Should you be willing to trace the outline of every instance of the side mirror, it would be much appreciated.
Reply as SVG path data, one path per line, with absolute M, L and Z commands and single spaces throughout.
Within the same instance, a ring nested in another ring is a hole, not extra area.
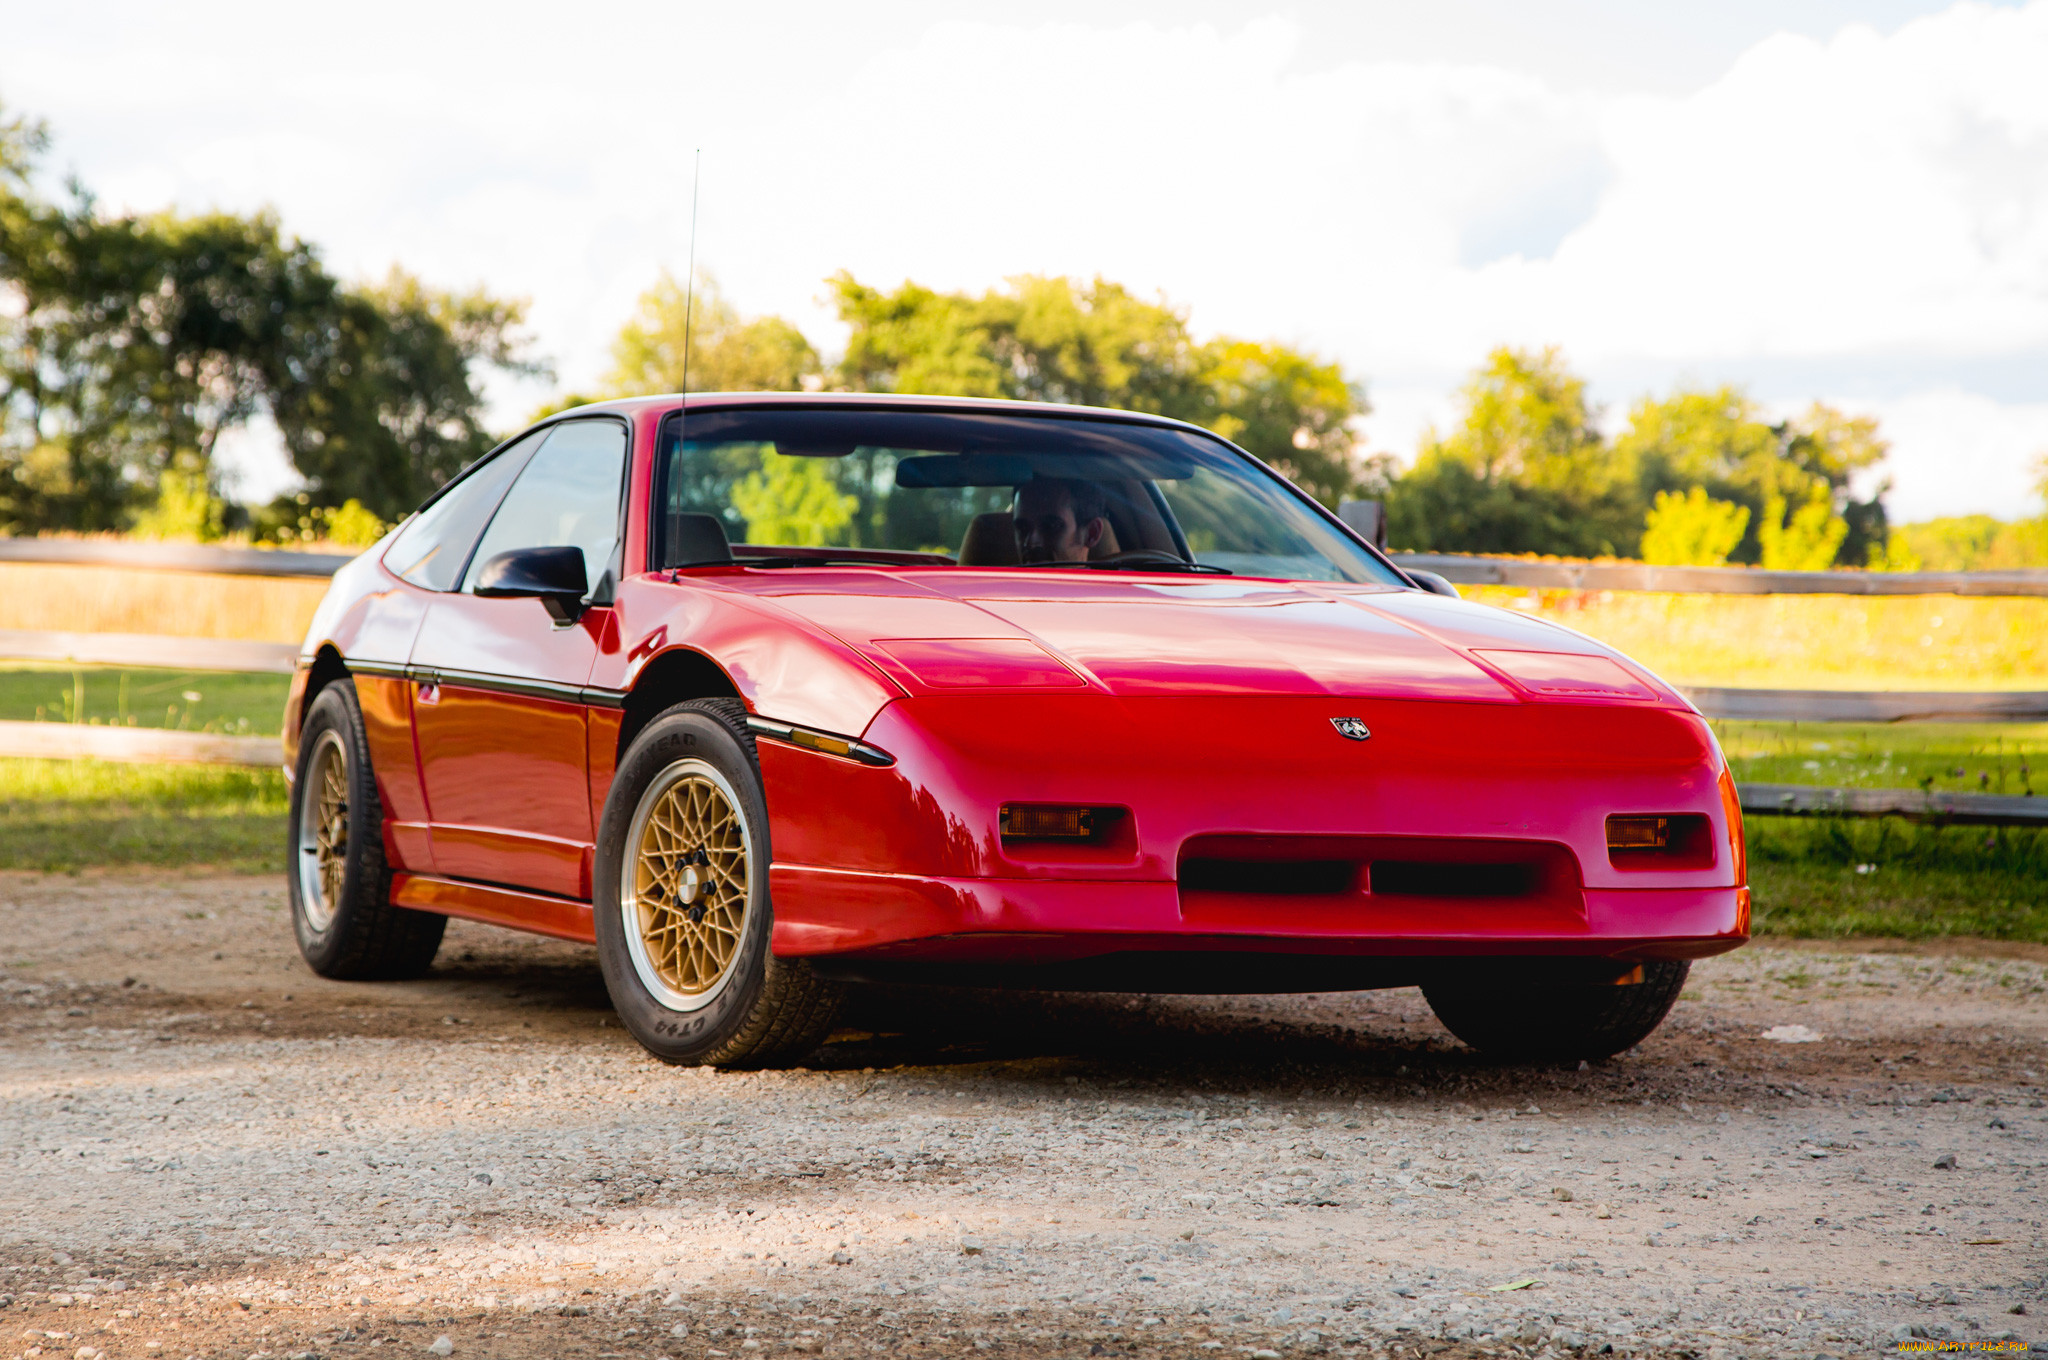
M 498 554 L 484 563 L 477 576 L 474 592 L 478 597 L 497 598 L 537 597 L 557 624 L 573 623 L 582 615 L 588 586 L 582 550 L 572 545 L 518 549 Z
M 1411 568 L 1404 568 L 1407 574 L 1424 591 L 1453 598 L 1461 598 L 1456 586 L 1438 573 Z

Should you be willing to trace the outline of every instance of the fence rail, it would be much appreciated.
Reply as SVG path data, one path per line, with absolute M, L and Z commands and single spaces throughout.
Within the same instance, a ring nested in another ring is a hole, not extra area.
M 292 673 L 300 649 L 296 644 L 147 634 L 91 633 L 0 629 L 0 659 L 71 663 L 77 664 L 240 672 Z
M 198 763 L 274 768 L 282 763 L 281 743 L 276 736 L 238 736 L 169 730 L 70 723 L 0 720 L 0 756 L 57 759 L 86 758 L 128 763 Z
M 1850 789 L 1778 784 L 1741 784 L 1738 791 L 1744 813 L 1763 815 L 1828 815 L 1866 817 L 1897 816 L 1917 820 L 1980 825 L 2048 825 L 2048 798 L 1907 789 Z
M 127 567 L 139 570 L 174 571 L 273 577 L 329 577 L 353 559 L 354 554 L 321 554 L 292 551 L 103 539 L 0 538 L 0 563 Z
M 2015 721 L 2048 721 L 2048 692 L 1824 691 L 1698 687 L 1680 686 L 1680 691 L 1708 718 L 1730 720 L 1807 721 L 1885 723 L 1908 721 L 1984 722 Z
M 1435 572 L 1455 584 L 1580 590 L 1726 594 L 1818 594 L 1864 596 L 1960 595 L 1977 596 L 2048 596 L 2048 570 L 1895 573 L 1843 571 L 1771 571 L 1738 567 L 1679 567 L 1624 563 L 1571 563 L 1450 554 L 1391 553 L 1398 565 Z

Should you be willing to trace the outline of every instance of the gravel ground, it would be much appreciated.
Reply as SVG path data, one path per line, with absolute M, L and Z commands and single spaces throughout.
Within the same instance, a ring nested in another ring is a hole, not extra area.
M 1637 1052 L 1583 1070 L 1486 1064 L 1448 1039 L 1413 991 L 1278 998 L 994 997 L 911 991 L 869 994 L 807 1069 L 742 1076 L 661 1067 L 611 1021 L 591 951 L 455 922 L 433 976 L 412 984 L 335 984 L 311 977 L 293 951 L 280 885 L 260 878 L 0 875 L 0 1357 L 465 1355 L 628 1358 L 777 1355 L 1445 1355 L 1843 1356 L 1895 1351 L 1901 1339 L 2048 1340 L 2048 1233 L 2043 1226 L 2048 950 L 1881 954 L 1756 946 L 1701 966 L 1672 1020 Z M 1776 1025 L 1803 1025 L 1826 1037 L 1792 1045 L 1759 1037 Z

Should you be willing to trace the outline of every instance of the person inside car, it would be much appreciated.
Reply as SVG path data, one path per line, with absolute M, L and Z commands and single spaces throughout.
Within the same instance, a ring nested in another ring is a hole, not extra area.
M 1020 486 L 1013 514 L 1020 558 L 1023 563 L 1060 562 L 1086 562 L 1108 530 L 1105 496 L 1101 488 L 1091 481 L 1066 479 L 1035 479 Z

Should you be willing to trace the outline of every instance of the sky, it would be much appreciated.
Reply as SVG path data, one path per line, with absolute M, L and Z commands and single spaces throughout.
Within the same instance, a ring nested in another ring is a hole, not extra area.
M 1636 400 L 1686 384 L 1739 383 L 1777 415 L 1819 400 L 1878 417 L 1889 439 L 1892 517 L 2039 513 L 2030 467 L 2048 433 L 2048 5 L 1825 0 L 1611 0 L 1139 4 L 1120 0 L 744 6 L 590 0 L 579 6 L 360 3 L 341 8 L 226 3 L 33 5 L 1 0 L 0 101 L 51 122 L 50 183 L 76 172 L 110 208 L 272 209 L 345 277 L 373 278 L 397 263 L 435 284 L 523 297 L 557 385 L 497 384 L 492 415 L 509 430 L 558 388 L 590 388 L 639 292 L 689 259 L 693 152 L 703 153 L 696 256 L 743 312 L 788 315 L 830 356 L 845 336 L 822 296 L 827 275 L 980 291 L 1020 272 L 1102 276 L 1187 309 L 1196 332 L 1282 340 L 1339 361 L 1369 391 L 1368 447 L 1410 458 L 1425 428 L 1455 419 L 1457 387 L 1494 345 L 1561 345 L 1616 429 Z M 232 450 L 242 496 L 267 499 L 289 473 L 260 429 Z

